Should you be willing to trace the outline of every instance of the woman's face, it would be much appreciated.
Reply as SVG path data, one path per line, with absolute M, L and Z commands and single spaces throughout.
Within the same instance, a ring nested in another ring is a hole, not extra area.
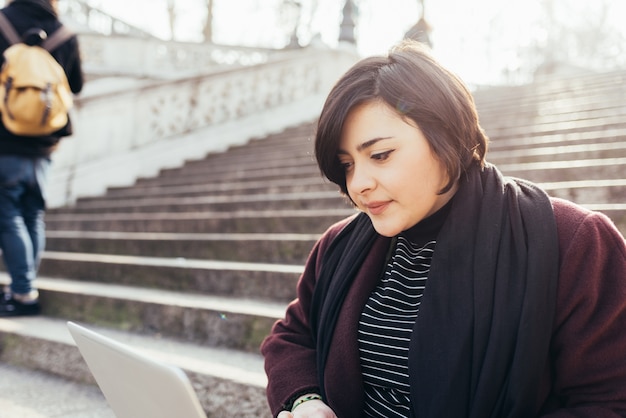
M 402 118 L 384 102 L 375 101 L 363 104 L 351 110 L 345 122 L 339 146 L 338 157 L 345 170 L 348 194 L 357 207 L 371 218 L 374 227 L 380 235 L 391 237 L 413 226 L 445 205 L 457 190 L 456 186 L 442 196 L 437 193 L 449 182 L 445 168 L 436 157 L 421 130 L 411 120 Z

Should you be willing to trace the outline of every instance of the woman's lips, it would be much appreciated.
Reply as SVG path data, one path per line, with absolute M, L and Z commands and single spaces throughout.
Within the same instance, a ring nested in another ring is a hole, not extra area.
M 367 210 L 367 212 L 374 216 L 382 214 L 390 204 L 390 201 L 383 201 L 379 202 L 371 202 L 366 204 L 365 206 Z

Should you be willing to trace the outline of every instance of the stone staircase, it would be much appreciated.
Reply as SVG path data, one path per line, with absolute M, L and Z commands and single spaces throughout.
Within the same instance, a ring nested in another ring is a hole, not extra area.
M 65 328 L 65 321 L 71 320 L 87 324 L 150 355 L 181 366 L 188 373 L 209 417 L 239 416 L 244 417 L 269 416 L 264 394 L 265 378 L 258 346 L 295 292 L 295 286 L 309 250 L 328 225 L 354 212 L 335 187 L 322 179 L 314 162 L 311 139 L 314 127 L 312 123 L 294 127 L 184 165 L 180 168 L 163 170 L 158 177 L 140 179 L 133 187 L 109 189 L 105 196 L 80 199 L 74 206 L 50 210 L 46 217 L 48 239 L 38 281 L 44 313 L 40 318 L 0 319 L 0 361 L 45 371 L 78 381 L 93 382 Z M 626 71 L 574 78 L 544 79 L 530 86 L 479 90 L 475 95 L 483 126 L 493 142 L 487 158 L 505 173 L 539 182 L 551 193 L 607 213 L 626 234 Z
M 235 409 L 238 416 L 257 417 L 268 415 L 264 392 L 265 379 L 258 347 L 274 321 L 282 315 L 286 305 L 295 296 L 295 287 L 307 255 L 322 231 L 331 223 L 354 212 L 334 187 L 321 179 L 312 156 L 312 124 L 305 124 L 265 138 L 253 139 L 248 144 L 186 164 L 180 168 L 163 170 L 158 177 L 139 180 L 133 187 L 112 189 L 104 196 L 80 199 L 74 207 L 48 210 L 47 216 L 47 250 L 42 261 L 38 280 L 44 317 L 0 320 L 0 361 L 48 371 L 77 381 L 92 381 L 65 329 L 66 319 L 89 324 L 106 334 L 183 368 L 189 375 L 209 416 L 228 416 Z
M 482 124 L 491 139 L 490 151 L 487 156 L 488 160 L 497 164 L 505 174 L 525 178 L 541 184 L 551 195 L 571 200 L 591 209 L 601 211 L 610 216 L 624 235 L 626 230 L 626 70 L 566 77 L 546 77 L 529 86 L 493 89 L 477 92 L 475 96 Z

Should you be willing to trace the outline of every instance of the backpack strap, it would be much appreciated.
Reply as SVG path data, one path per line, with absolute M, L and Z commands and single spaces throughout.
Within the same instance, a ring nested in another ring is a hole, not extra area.
M 51 52 L 57 48 L 72 37 L 75 34 L 63 24 L 54 33 L 43 40 L 40 46 L 50 52 Z M 0 32 L 10 45 L 23 42 L 20 36 L 16 31 L 14 27 L 5 15 L 0 12 Z
M 50 53 L 75 35 L 70 29 L 69 30 L 66 26 L 62 25 L 53 34 L 49 36 L 42 42 L 40 46 L 45 49 Z
M 16 31 L 14 27 L 7 18 L 4 13 L 0 12 L 0 32 L 4 37 L 10 45 L 16 44 L 21 42 L 21 38 Z

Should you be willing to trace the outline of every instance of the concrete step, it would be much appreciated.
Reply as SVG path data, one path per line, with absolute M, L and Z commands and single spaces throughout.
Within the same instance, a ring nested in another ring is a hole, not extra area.
M 611 92 L 598 92 L 594 96 L 565 98 L 549 97 L 538 98 L 533 102 L 509 102 L 500 104 L 494 103 L 478 103 L 478 108 L 481 125 L 496 129 L 514 127 L 518 128 L 524 125 L 530 126 L 534 123 L 540 124 L 571 120 L 583 120 L 599 118 L 614 115 L 623 114 L 623 95 L 625 90 Z
M 313 165 L 270 168 L 260 168 L 248 170 L 234 170 L 209 178 L 203 173 L 185 176 L 167 177 L 158 177 L 138 179 L 136 183 L 141 186 L 160 186 L 183 185 L 203 184 L 209 181 L 217 183 L 222 182 L 230 183 L 231 182 L 257 180 L 272 181 L 280 179 L 291 178 L 298 179 L 315 177 L 320 179 L 319 169 Z
M 219 154 L 227 154 L 227 160 L 232 159 L 245 158 L 250 156 L 257 155 L 262 159 L 283 156 L 287 155 L 296 156 L 312 155 L 314 134 L 313 131 L 313 123 L 309 124 L 311 130 L 310 135 L 297 135 L 289 136 L 284 132 L 286 136 L 278 137 L 270 134 L 267 138 L 253 139 L 244 144 L 229 148 L 226 152 L 211 152 L 196 160 L 190 160 L 188 164 L 192 166 L 201 160 L 211 160 L 217 162 L 221 161 Z
M 239 158 L 227 157 L 214 161 L 209 159 L 193 164 L 187 164 L 181 167 L 161 170 L 159 176 L 163 178 L 182 176 L 186 177 L 191 176 L 204 175 L 218 178 L 222 178 L 226 173 L 237 172 L 259 172 L 265 169 L 287 169 L 297 167 L 317 167 L 315 161 L 308 155 L 271 155 L 264 158 L 250 154 Z
M 200 295 L 248 298 L 275 303 L 288 302 L 294 298 L 297 281 L 303 269 L 302 264 L 284 264 L 258 263 L 177 257 L 138 256 L 90 253 L 45 251 L 42 255 L 42 260 L 39 272 L 40 277 L 65 279 L 83 283 L 97 283 L 125 285 L 178 292 L 188 292 Z
M 46 245 L 47 250 L 57 252 L 76 252 L 177 258 L 234 261 L 264 263 L 304 264 L 307 256 L 320 234 L 294 234 L 288 233 L 274 234 L 270 233 L 256 234 L 184 233 L 149 233 L 116 231 L 63 231 L 47 230 Z
M 271 134 L 263 138 L 256 138 L 250 139 L 247 143 L 231 147 L 225 152 L 231 157 L 248 155 L 252 152 L 259 155 L 272 155 L 275 151 L 279 152 L 283 150 L 295 155 L 302 151 L 306 152 L 313 148 L 311 139 L 314 135 L 312 123 L 303 124 L 309 127 L 309 131 L 306 135 L 301 133 L 293 133 L 288 129 L 279 134 Z M 204 158 L 217 158 L 218 153 L 211 152 L 206 154 Z
M 122 199 L 145 197 L 166 197 L 177 196 L 181 197 L 208 196 L 226 196 L 242 194 L 256 194 L 265 193 L 269 194 L 282 193 L 301 193 L 323 191 L 338 191 L 337 186 L 316 176 L 296 179 L 288 178 L 277 179 L 270 182 L 259 180 L 252 180 L 236 182 L 226 182 L 214 183 L 207 179 L 202 183 L 189 185 L 159 186 L 148 186 L 136 185 L 124 187 L 110 188 L 104 196 L 87 197 L 78 199 L 76 206 L 83 202 L 106 201 Z
M 235 151 L 252 147 L 262 150 L 270 146 L 307 143 L 314 134 L 315 128 L 311 122 L 304 122 L 296 127 L 288 127 L 279 132 L 270 133 L 264 136 L 253 136 L 247 144 L 231 146 L 228 150 L 228 152 Z
M 254 144 L 270 142 L 275 141 L 292 141 L 296 138 L 306 138 L 313 134 L 313 126 L 309 123 L 305 122 L 294 126 L 288 127 L 281 131 L 272 133 L 266 136 L 257 137 L 253 137 L 250 142 L 254 145 Z
M 313 151 L 311 142 L 306 144 L 267 145 L 263 148 L 250 146 L 248 149 L 244 147 L 240 149 L 219 153 L 221 152 L 212 153 L 207 155 L 203 158 L 189 161 L 185 164 L 177 168 L 165 169 L 160 172 L 160 175 L 164 175 L 198 171 L 221 172 L 235 169 L 256 168 L 264 166 L 286 166 L 293 165 L 296 161 L 301 164 L 315 164 L 315 160 L 313 156 Z
M 492 151 L 515 150 L 531 149 L 535 147 L 554 146 L 565 146 L 585 144 L 622 143 L 626 140 L 626 128 L 606 129 L 598 128 L 583 132 L 569 133 L 562 133 L 558 132 L 544 135 L 535 135 L 523 134 L 516 136 L 506 138 L 500 137 L 490 139 L 490 150 L 488 157 Z
M 503 149 L 499 149 L 493 150 L 488 153 L 488 159 L 496 164 L 505 163 L 513 163 L 536 162 L 562 160 L 589 159 L 598 159 L 626 157 L 626 135 L 623 141 L 619 141 L 595 143 L 565 144 L 550 146 L 541 146 L 529 148 Z
M 624 203 L 626 200 L 626 178 L 618 179 L 588 180 L 539 183 L 550 195 L 576 202 L 582 205 L 594 205 L 603 204 L 607 205 Z
M 517 86 L 505 86 L 475 91 L 474 96 L 479 108 L 489 110 L 491 115 L 502 109 L 514 108 L 523 109 L 528 107 L 536 109 L 540 104 L 563 107 L 567 109 L 571 107 L 573 103 L 586 108 L 592 108 L 603 105 L 607 101 L 607 97 L 612 97 L 621 102 L 624 96 L 620 95 L 626 80 L 626 73 L 623 69 L 611 72 L 605 72 L 596 74 L 567 76 L 561 75 L 557 78 L 548 76 L 543 80 L 536 78 L 532 84 Z
M 619 179 L 623 179 L 626 172 L 626 157 L 618 157 L 616 158 L 584 159 L 553 161 L 530 162 L 518 163 L 504 163 L 498 164 L 499 169 L 506 175 L 524 178 L 531 181 L 538 182 L 573 181 Z
M 552 133 L 569 133 L 582 132 L 603 127 L 607 129 L 622 128 L 626 127 L 625 113 L 616 115 L 590 119 L 576 120 L 566 120 L 554 122 L 536 123 L 532 121 L 528 121 L 528 123 L 520 123 L 519 126 L 505 126 L 499 127 L 485 126 L 486 131 L 489 136 L 493 138 L 504 138 L 512 136 L 527 135 L 540 135 Z
M 490 109 L 487 117 L 484 111 L 485 117 L 480 120 L 493 129 L 503 129 L 517 128 L 534 124 L 541 125 L 575 120 L 582 121 L 618 116 L 624 113 L 622 92 L 602 93 L 591 98 L 553 99 L 541 100 L 533 105 L 521 107 L 514 105 L 497 109 Z
M 32 318 L 0 319 L 0 382 L 7 378 L 5 371 L 13 373 L 24 383 L 23 392 L 16 392 L 18 387 L 13 379 L 6 392 L 2 391 L 0 406 L 10 398 L 17 400 L 2 408 L 2 416 L 23 418 L 34 417 L 112 417 L 87 367 L 67 330 L 65 318 L 36 317 Z M 257 353 L 247 353 L 209 347 L 175 340 L 156 333 L 139 334 L 95 325 L 88 322 L 81 323 L 150 357 L 182 368 L 189 377 L 207 416 L 229 416 L 236 410 L 237 416 L 252 417 L 269 416 L 264 392 L 266 383 L 261 356 Z M 45 372 L 46 376 L 30 372 L 22 373 L 15 367 L 26 367 Z M 20 411 L 20 415 L 5 415 L 8 410 Z M 24 405 L 14 405 L 18 402 L 28 402 Z M 35 416 L 35 407 L 40 414 Z
M 314 192 L 261 194 L 223 195 L 213 195 L 190 197 L 175 196 L 171 197 L 136 197 L 126 200 L 117 199 L 108 201 L 103 199 L 89 202 L 83 201 L 70 209 L 66 209 L 63 213 L 139 213 L 162 212 L 198 212 L 252 210 L 320 209 L 350 207 L 349 200 L 337 191 L 312 191 Z
M 248 298 L 204 295 L 197 292 L 182 292 L 122 285 L 41 277 L 37 280 L 43 316 L 66 319 L 78 322 L 86 322 L 143 335 L 158 335 L 183 342 L 198 344 L 207 347 L 217 347 L 255 353 L 274 322 L 284 314 L 286 303 L 261 301 Z
M 165 232 L 188 233 L 289 233 L 320 234 L 324 232 L 328 226 L 354 213 L 354 209 L 349 208 L 333 209 L 291 210 L 221 212 L 141 213 L 84 214 L 67 214 L 55 213 L 46 216 L 46 224 L 49 230 L 122 231 L 129 232 Z
M 623 103 L 624 90 L 615 89 L 611 91 L 602 90 L 583 96 L 565 96 L 553 93 L 549 96 L 537 95 L 529 100 L 518 97 L 513 97 L 508 100 L 498 101 L 483 100 L 480 98 L 476 101 L 482 125 L 497 127 L 507 126 L 506 119 L 513 125 L 524 121 L 531 123 L 537 118 L 554 118 L 565 117 L 569 114 L 575 115 L 579 119 L 585 119 L 590 115 L 600 116 L 606 113 L 618 112 Z

